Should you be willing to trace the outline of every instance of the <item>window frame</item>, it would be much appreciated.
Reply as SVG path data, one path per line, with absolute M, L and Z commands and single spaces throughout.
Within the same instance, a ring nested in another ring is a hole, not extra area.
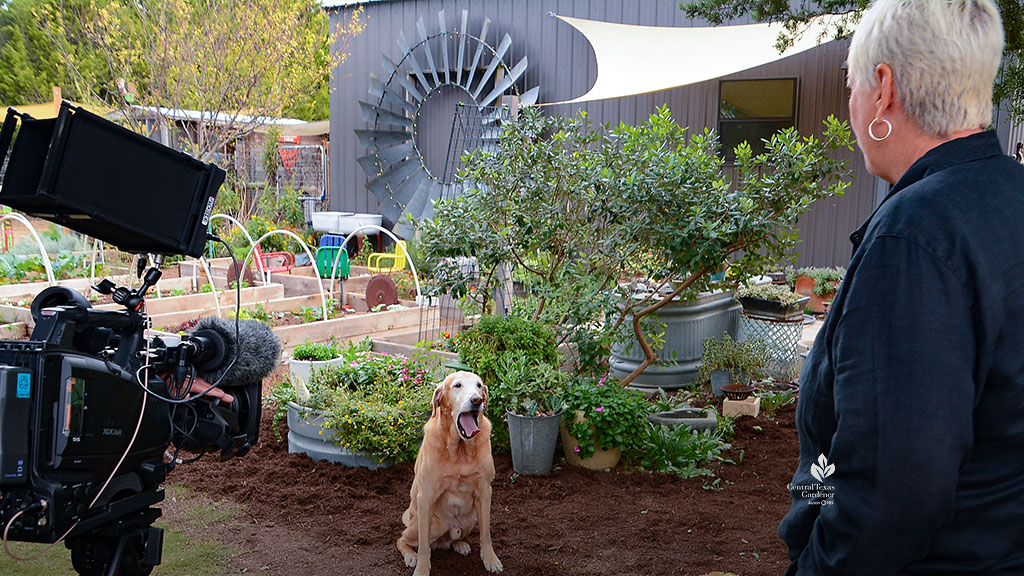
M 772 123 L 787 120 L 791 120 L 790 126 L 796 127 L 799 114 L 800 77 L 795 76 L 780 76 L 776 77 L 729 79 L 720 79 L 718 83 L 717 116 L 716 126 L 720 141 L 722 143 L 723 124 L 756 123 Z M 743 83 L 764 82 L 767 81 L 791 81 L 793 89 L 791 115 L 787 117 L 761 117 L 725 118 L 722 113 L 723 107 L 723 88 L 728 83 Z M 726 147 L 723 142 L 721 153 L 726 165 L 736 165 L 736 160 L 732 149 Z M 758 152 L 755 144 L 748 141 L 754 149 L 754 154 Z

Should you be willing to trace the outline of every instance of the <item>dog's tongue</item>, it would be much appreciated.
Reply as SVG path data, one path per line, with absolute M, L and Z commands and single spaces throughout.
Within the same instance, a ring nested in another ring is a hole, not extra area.
M 474 417 L 471 412 L 465 412 L 459 415 L 459 421 L 462 429 L 467 436 L 471 438 L 481 431 L 480 430 Z

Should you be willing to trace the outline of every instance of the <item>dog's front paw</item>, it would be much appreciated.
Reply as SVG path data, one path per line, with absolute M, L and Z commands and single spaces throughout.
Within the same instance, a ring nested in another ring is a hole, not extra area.
M 481 555 L 485 567 L 488 571 L 497 573 L 503 571 L 503 565 L 496 555 L 492 551 L 489 555 L 485 554 Z
M 418 563 L 414 572 L 413 576 L 429 576 L 430 570 L 430 565 L 429 561 L 422 563 Z
M 404 559 L 405 563 L 408 567 L 415 567 L 417 564 L 417 556 L 414 554 L 403 554 Z
M 471 550 L 470 543 L 463 541 L 456 541 L 452 546 L 453 550 L 459 554 L 464 556 L 469 554 Z

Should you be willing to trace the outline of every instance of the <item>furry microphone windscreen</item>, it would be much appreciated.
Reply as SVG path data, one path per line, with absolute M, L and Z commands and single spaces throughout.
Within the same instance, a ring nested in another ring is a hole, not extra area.
M 198 322 L 190 334 L 197 335 L 205 329 L 217 333 L 227 344 L 226 359 L 223 366 L 214 368 L 207 372 L 197 374 L 209 382 L 214 383 L 223 376 L 222 386 L 228 387 L 249 385 L 260 381 L 274 371 L 278 364 L 281 353 L 281 345 L 279 339 L 267 325 L 255 320 L 240 320 L 237 339 L 234 320 L 230 320 L 213 317 L 205 317 Z M 237 348 L 238 357 L 233 365 L 230 364 Z

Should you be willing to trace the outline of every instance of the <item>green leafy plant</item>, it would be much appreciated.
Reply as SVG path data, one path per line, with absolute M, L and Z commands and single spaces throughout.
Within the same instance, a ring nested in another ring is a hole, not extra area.
M 686 427 L 652 426 L 641 451 L 635 462 L 638 468 L 677 475 L 683 478 L 689 478 L 714 475 L 708 467 L 716 463 L 731 462 L 723 455 L 732 448 L 730 444 L 733 430 L 732 426 L 722 426 L 712 430 L 695 431 Z
M 776 133 L 765 145 L 766 153 L 756 155 L 745 142 L 736 148 L 735 181 L 725 174 L 717 136 L 709 130 L 691 135 L 663 107 L 638 126 L 620 125 L 612 129 L 593 127 L 584 113 L 570 119 L 527 110 L 506 126 L 499 150 L 466 156 L 465 181 L 473 183 L 460 199 L 437 203 L 433 218 L 422 223 L 423 250 L 439 263 L 435 278 L 443 277 L 443 265 L 461 256 L 476 256 L 480 272 L 478 281 L 452 273 L 437 284 L 453 295 L 480 294 L 484 311 L 490 310 L 489 295 L 502 285 L 504 264 L 512 263 L 528 286 L 532 311 L 515 311 L 554 326 L 560 343 L 588 339 L 598 348 L 625 337 L 626 318 L 645 357 L 623 381 L 626 386 L 658 359 L 643 331 L 644 320 L 676 297 L 688 299 L 711 287 L 710 275 L 729 261 L 732 278 L 739 281 L 791 257 L 797 237 L 796 222 L 816 199 L 842 194 L 849 185 L 840 179 L 849 172 L 834 151 L 852 148 L 848 125 L 834 118 L 827 119 L 822 137 L 801 137 L 793 128 Z M 667 272 L 663 285 L 672 287 L 668 295 L 653 290 L 648 298 L 636 299 L 619 286 L 620 275 L 630 261 L 652 262 Z
M 256 320 L 272 327 L 276 314 L 271 312 L 262 304 L 257 304 L 251 308 L 244 308 L 240 310 L 238 317 L 243 320 Z
M 577 452 L 580 458 L 586 458 L 593 455 L 596 446 L 604 449 L 621 448 L 628 459 L 642 448 L 649 437 L 650 425 L 645 416 L 650 413 L 651 405 L 640 392 L 623 387 L 616 381 L 608 378 L 576 377 L 568 384 L 563 398 L 567 409 L 566 424 L 568 431 L 578 442 Z M 582 420 L 576 421 L 573 417 L 582 414 Z
M 229 283 L 230 290 L 238 290 L 238 281 L 234 280 Z M 249 282 L 243 279 L 241 282 L 241 288 L 250 288 Z
M 756 298 L 764 300 L 775 301 L 785 306 L 794 304 L 802 297 L 795 293 L 787 285 L 765 284 L 756 284 L 748 283 L 739 288 L 736 294 L 736 298 Z
M 711 373 L 720 370 L 729 372 L 733 377 L 748 380 L 762 377 L 764 367 L 768 361 L 767 347 L 763 340 L 759 339 L 747 340 L 740 342 L 733 340 L 730 334 L 726 333 L 719 339 L 709 338 L 704 341 L 704 351 L 701 358 L 701 365 L 699 369 L 699 380 L 704 383 L 709 382 Z
M 502 358 L 508 356 L 522 359 L 531 365 L 546 364 L 553 367 L 559 365 L 559 357 L 555 342 L 556 337 L 552 331 L 541 323 L 514 316 L 487 315 L 482 317 L 478 323 L 460 333 L 455 345 L 461 361 L 467 364 L 489 385 L 495 382 Z
M 812 267 L 796 269 L 795 277 L 805 276 L 814 280 L 814 293 L 818 296 L 827 296 L 833 294 L 844 277 L 846 270 L 842 267 L 828 268 Z
M 430 402 L 434 388 L 435 369 L 424 356 L 409 358 L 398 355 L 375 354 L 371 352 L 372 342 L 366 341 L 351 344 L 340 352 L 343 361 L 338 365 L 313 372 L 306 384 L 310 397 L 301 404 L 324 415 L 324 425 L 336 432 L 331 441 L 342 447 L 395 463 L 415 458 L 422 435 L 422 427 L 430 413 Z M 282 383 L 271 397 L 276 413 L 287 412 L 287 403 L 297 401 L 296 388 Z
M 769 393 L 762 395 L 760 401 L 760 410 L 769 418 L 774 418 L 780 409 L 796 402 L 796 394 L 791 389 L 783 392 Z
M 331 344 L 311 343 L 307 342 L 294 348 L 292 355 L 292 359 L 303 361 L 324 361 L 331 360 L 342 355 L 337 346 Z
M 506 411 L 529 417 L 548 416 L 563 410 L 562 393 L 570 375 L 546 363 L 537 363 L 523 357 L 505 355 L 499 361 L 499 369 L 495 384 L 489 388 L 492 412 L 500 417 Z
M 182 296 L 187 294 L 186 290 L 181 288 L 177 288 L 169 291 L 169 296 L 173 297 Z

